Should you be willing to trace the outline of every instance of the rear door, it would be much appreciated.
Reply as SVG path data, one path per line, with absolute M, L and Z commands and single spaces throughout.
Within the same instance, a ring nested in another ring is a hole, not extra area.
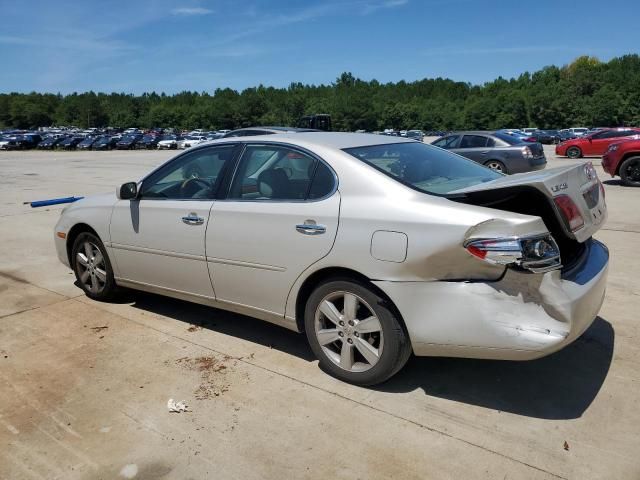
M 335 174 L 326 164 L 308 152 L 283 144 L 248 144 L 239 162 L 226 199 L 217 200 L 213 207 L 206 239 L 206 254 L 217 300 L 236 305 L 247 306 L 272 314 L 283 315 L 288 294 L 294 282 L 305 269 L 329 253 L 337 233 L 340 201 Z
M 485 161 L 489 159 L 487 155 L 491 152 L 488 147 L 489 138 L 483 135 L 471 134 L 464 134 L 457 148 L 451 150 L 479 163 L 484 164 Z M 492 142 L 491 141 L 493 147 L 493 140 Z

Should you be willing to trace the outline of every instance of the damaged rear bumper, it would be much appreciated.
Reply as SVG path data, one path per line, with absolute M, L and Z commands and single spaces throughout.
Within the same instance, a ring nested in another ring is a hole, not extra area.
M 609 254 L 607 248 L 599 242 L 591 240 L 579 262 L 566 272 L 556 271 L 540 274 L 525 273 L 509 269 L 499 282 L 391 282 L 379 281 L 373 282 L 386 293 L 399 309 L 406 324 L 415 354 L 421 356 L 444 356 L 512 360 L 527 360 L 541 357 L 561 349 L 579 337 L 591 324 L 598 314 L 605 295 Z

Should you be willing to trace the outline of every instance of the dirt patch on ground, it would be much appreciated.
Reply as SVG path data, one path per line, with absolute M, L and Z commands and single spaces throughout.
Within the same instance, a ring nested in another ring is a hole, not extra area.
M 194 391 L 194 395 L 197 400 L 204 400 L 213 398 L 219 396 L 228 391 L 230 385 L 226 377 L 229 361 L 234 359 L 226 355 L 220 359 L 212 356 L 203 356 L 194 358 L 186 357 L 180 358 L 175 361 L 176 364 L 189 370 L 199 372 L 201 381 L 199 386 Z

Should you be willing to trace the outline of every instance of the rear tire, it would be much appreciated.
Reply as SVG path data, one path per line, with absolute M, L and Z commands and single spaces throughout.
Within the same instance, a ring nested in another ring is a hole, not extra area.
M 567 157 L 574 159 L 581 158 L 583 155 L 581 149 L 578 147 L 572 146 L 567 149 L 566 153 Z
M 640 156 L 635 156 L 627 159 L 620 165 L 619 172 L 623 185 L 627 186 L 640 187 Z
M 99 238 L 94 234 L 87 232 L 82 232 L 74 241 L 71 260 L 73 269 L 78 283 L 88 297 L 100 301 L 107 301 L 113 299 L 117 293 L 117 287 L 114 278 L 112 266 L 105 247 Z
M 393 306 L 367 285 L 350 279 L 334 279 L 322 284 L 315 289 L 308 299 L 305 309 L 305 329 L 309 343 L 323 370 L 336 378 L 349 383 L 365 386 L 382 383 L 399 371 L 406 363 L 412 351 L 410 341 Z
M 490 160 L 484 163 L 484 165 L 493 170 L 497 171 L 501 173 L 508 174 L 508 171 L 505 165 L 501 162 L 497 160 Z

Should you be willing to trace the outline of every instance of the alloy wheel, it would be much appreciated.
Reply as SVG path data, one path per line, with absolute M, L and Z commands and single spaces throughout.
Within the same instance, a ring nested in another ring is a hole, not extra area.
M 107 280 L 107 270 L 104 257 L 99 248 L 93 243 L 88 240 L 86 240 L 77 251 L 76 258 L 76 266 L 78 273 L 78 278 L 86 290 L 94 294 L 99 294 L 104 290 Z
M 625 166 L 625 175 L 627 179 L 633 182 L 640 182 L 640 159 L 635 160 L 631 162 Z
M 578 158 L 581 156 L 581 150 L 576 147 L 570 147 L 567 151 L 566 153 L 568 157 L 573 159 Z
M 504 173 L 504 169 L 503 165 L 499 162 L 495 161 L 491 161 L 487 163 L 486 166 L 493 170 L 497 171 L 501 173 Z
M 341 291 L 331 293 L 322 299 L 317 308 L 314 321 L 316 338 L 327 358 L 342 369 L 351 372 L 364 372 L 376 365 L 380 359 L 384 341 L 381 323 L 370 306 L 361 297 L 350 292 Z

